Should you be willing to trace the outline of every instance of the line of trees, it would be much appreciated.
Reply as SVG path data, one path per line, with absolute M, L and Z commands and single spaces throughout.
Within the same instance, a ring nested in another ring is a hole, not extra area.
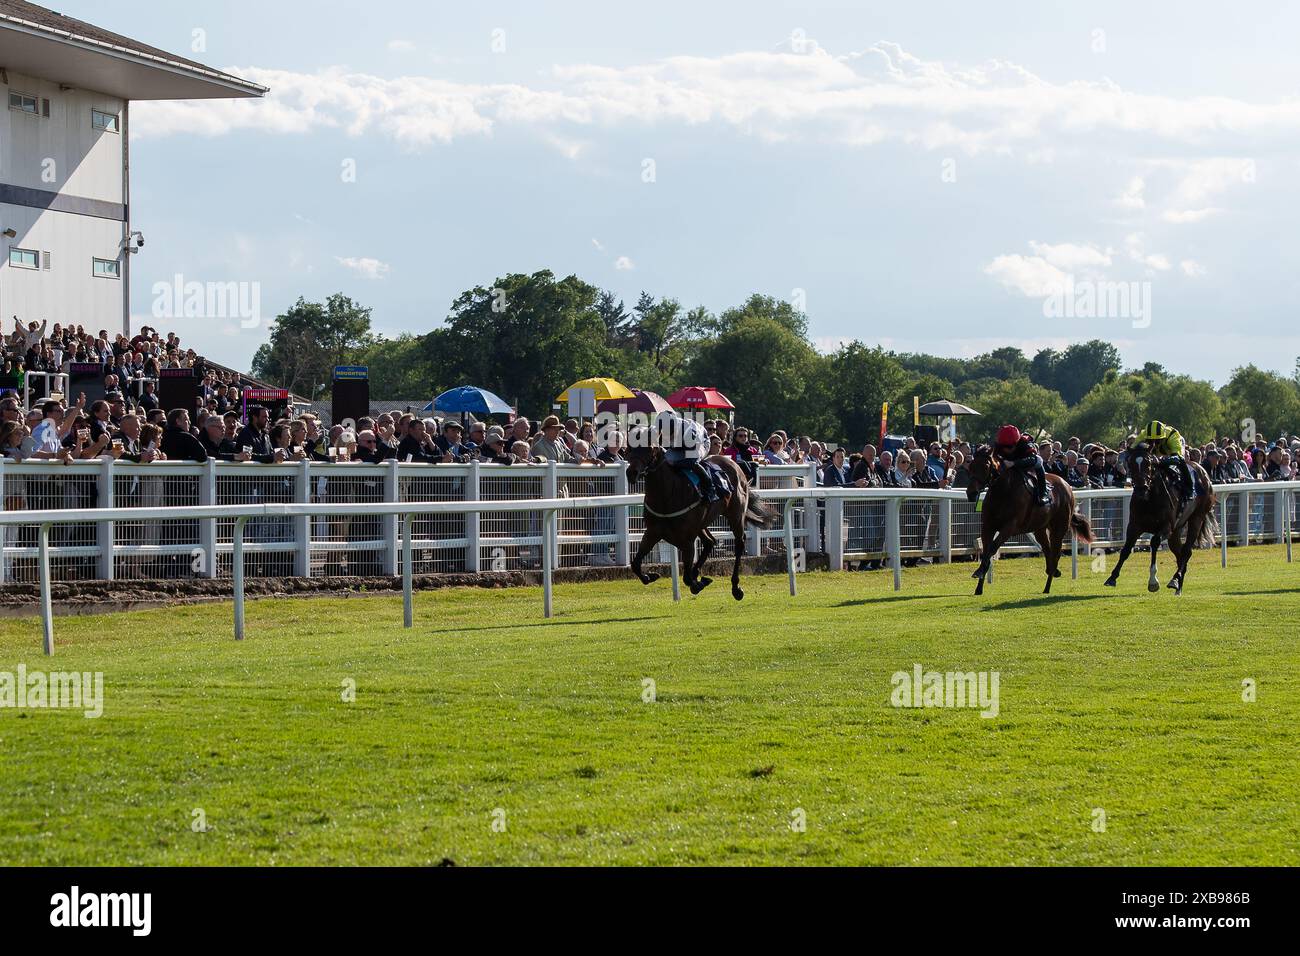
M 643 292 L 633 306 L 575 276 L 559 279 L 545 270 L 531 275 L 511 274 L 458 296 L 443 326 L 422 335 L 378 336 L 371 330 L 371 311 L 339 293 L 318 304 L 301 300 L 279 317 L 252 362 L 252 375 L 314 399 L 327 394 L 333 365 L 369 365 L 373 399 L 426 399 L 456 385 L 473 384 L 497 393 L 531 416 L 547 413 L 559 391 L 580 378 L 599 374 L 665 395 L 685 384 L 717 386 L 739 407 L 739 419 L 762 435 L 778 427 L 856 446 L 878 435 L 881 404 L 890 402 L 890 430 L 910 431 L 913 400 L 956 399 L 984 413 L 976 428 L 987 431 L 1006 421 L 1049 434 L 1115 443 L 1153 417 L 1173 423 L 1193 442 L 1253 429 L 1266 436 L 1300 432 L 1300 359 L 1291 377 L 1251 366 L 1236 369 L 1222 389 L 1150 362 L 1140 369 L 1124 369 L 1117 348 L 1098 339 L 1028 356 L 1008 346 L 970 359 L 890 352 L 856 339 L 825 355 L 810 342 L 806 317 L 787 302 L 760 294 L 717 314 Z

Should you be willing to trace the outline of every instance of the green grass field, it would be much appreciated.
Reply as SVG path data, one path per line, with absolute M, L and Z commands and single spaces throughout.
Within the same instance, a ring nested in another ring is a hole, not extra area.
M 1004 560 L 984 599 L 971 596 L 970 564 L 907 570 L 899 595 L 885 573 L 805 574 L 793 600 L 782 577 L 747 578 L 744 604 L 731 600 L 725 581 L 674 606 L 668 582 L 559 586 L 554 620 L 543 621 L 539 589 L 418 593 L 415 630 L 402 630 L 400 598 L 250 602 L 247 641 L 233 642 L 229 604 L 57 621 L 57 657 L 42 657 L 38 619 L 0 621 L 0 668 L 103 671 L 106 703 L 98 721 L 70 711 L 0 711 L 0 864 L 584 864 L 1300 864 L 1297 758 L 1300 748 L 1300 667 L 1295 622 L 1300 603 L 1300 562 L 1288 566 L 1274 546 L 1232 551 L 1226 572 L 1214 552 L 1197 552 L 1184 596 L 1146 593 L 1146 555 L 1135 555 L 1116 594 L 1088 572 L 1044 599 L 1040 561 Z M 890 705 L 891 675 L 919 663 L 927 669 L 1000 672 L 1000 716 L 986 720 L 974 709 L 899 710 Z M 1257 681 L 1258 700 L 1243 702 L 1244 678 Z M 643 679 L 656 682 L 657 700 L 643 702 Z M 1105 811 L 1105 832 L 1094 832 L 1094 809 Z M 347 680 L 355 680 L 355 703 L 342 700 Z M 209 828 L 194 832 L 196 808 Z M 790 826 L 802 810 L 805 832 Z

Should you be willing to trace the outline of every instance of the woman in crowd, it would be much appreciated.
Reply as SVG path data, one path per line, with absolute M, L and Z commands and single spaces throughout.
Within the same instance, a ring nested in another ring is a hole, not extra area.
M 787 464 L 788 458 L 784 451 L 784 440 L 779 433 L 774 433 L 769 438 L 764 449 L 763 456 L 767 464 Z

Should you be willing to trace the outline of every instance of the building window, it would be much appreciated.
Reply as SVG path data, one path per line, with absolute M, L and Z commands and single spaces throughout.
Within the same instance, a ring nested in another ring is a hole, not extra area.
M 104 112 L 99 110 L 92 109 L 92 125 L 94 129 L 115 132 L 119 131 L 119 119 L 117 114 Z
M 116 279 L 120 278 L 119 263 L 117 260 L 108 260 L 96 258 L 93 261 L 93 274 L 97 277 Z
M 25 112 L 34 115 L 39 115 L 39 109 L 38 98 L 28 94 L 13 91 L 9 91 L 9 105 L 10 109 Z
M 10 246 L 9 263 L 13 267 L 37 270 L 38 268 L 39 253 L 34 250 L 29 250 Z

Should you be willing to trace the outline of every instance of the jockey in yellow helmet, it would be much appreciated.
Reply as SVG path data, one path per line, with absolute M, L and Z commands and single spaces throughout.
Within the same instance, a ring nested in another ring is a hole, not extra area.
M 1194 485 L 1190 468 L 1185 457 L 1186 449 L 1184 439 L 1178 431 L 1162 422 L 1155 420 L 1150 423 L 1144 433 L 1143 438 L 1153 456 L 1158 456 L 1162 464 L 1171 464 L 1175 465 L 1181 478 L 1185 497 L 1190 497 L 1194 492 Z

